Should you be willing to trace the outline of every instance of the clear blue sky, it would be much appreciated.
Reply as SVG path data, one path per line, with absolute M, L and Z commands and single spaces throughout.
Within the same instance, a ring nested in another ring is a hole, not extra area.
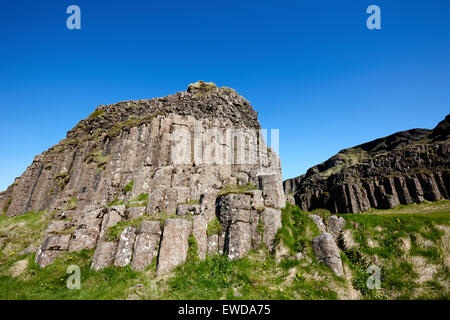
M 233 1 L 169 1 L 18 1 L 1 1 L 0 8 L 0 190 L 4 189 L 31 164 L 33 156 L 42 152 L 65 137 L 66 132 L 100 105 L 131 99 L 151 98 L 185 90 L 187 84 L 198 80 L 213 81 L 218 85 L 232 87 L 249 100 L 258 112 L 263 128 L 280 128 L 280 149 L 284 178 L 297 176 L 341 150 L 397 131 L 418 127 L 433 128 L 450 110 L 450 0 L 404 1 L 359 0 Z M 82 15 L 82 30 L 66 29 L 66 8 L 72 4 L 80 5 Z M 366 29 L 366 8 L 373 3 L 381 7 L 382 30 Z

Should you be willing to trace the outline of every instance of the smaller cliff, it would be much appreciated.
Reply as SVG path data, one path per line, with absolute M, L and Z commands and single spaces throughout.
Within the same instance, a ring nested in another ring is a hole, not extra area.
M 295 203 L 306 212 L 318 208 L 325 208 L 334 213 L 356 213 L 365 211 L 371 208 L 388 209 L 400 204 L 420 203 L 425 200 L 432 201 L 450 198 L 450 114 L 432 130 L 426 129 L 414 129 L 400 132 L 347 149 L 343 150 L 326 161 L 309 169 L 306 174 L 284 181 L 283 185 L 286 194 L 294 194 Z

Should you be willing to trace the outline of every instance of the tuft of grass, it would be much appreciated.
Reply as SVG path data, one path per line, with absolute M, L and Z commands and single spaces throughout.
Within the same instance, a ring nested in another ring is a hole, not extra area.
M 89 115 L 88 120 L 92 120 L 100 116 L 104 113 L 104 110 L 100 110 L 98 109 L 96 110 Z
M 221 196 L 232 193 L 241 194 L 252 194 L 247 192 L 249 191 L 258 189 L 257 188 L 254 184 L 249 182 L 250 183 L 248 183 L 244 185 L 228 185 L 223 188 L 219 191 L 218 196 Z
M 277 241 L 280 242 L 287 247 L 292 254 L 302 251 L 310 241 L 312 239 L 320 234 L 320 232 L 315 224 L 308 214 L 304 212 L 298 207 L 287 203 L 285 208 L 282 212 L 282 227 L 278 232 L 277 237 Z
M 84 160 L 88 163 L 92 163 L 93 162 L 97 164 L 97 169 L 99 170 L 103 170 L 106 166 L 108 163 L 110 159 L 110 156 L 104 156 L 102 150 L 99 151 L 93 152 L 92 152 L 87 155 Z
M 218 218 L 217 217 L 213 217 L 215 218 L 209 222 L 207 226 L 207 236 L 215 235 L 216 234 L 220 234 L 222 230 L 222 226 Z

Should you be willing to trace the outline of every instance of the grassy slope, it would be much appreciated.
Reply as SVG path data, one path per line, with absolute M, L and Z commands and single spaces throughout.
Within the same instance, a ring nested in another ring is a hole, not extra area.
M 111 267 L 99 272 L 91 271 L 89 267 L 93 251 L 84 251 L 77 253 L 65 253 L 51 266 L 41 270 L 34 262 L 35 254 L 18 255 L 19 251 L 33 244 L 38 244 L 48 222 L 45 213 L 30 214 L 13 218 L 0 217 L 0 299 L 344 299 L 353 298 L 384 299 L 407 298 L 449 298 L 449 268 L 450 201 L 398 207 L 391 210 L 375 210 L 365 214 L 349 214 L 341 215 L 347 220 L 346 233 L 351 234 L 354 242 L 351 249 L 341 253 L 343 259 L 346 277 L 337 277 L 325 266 L 316 262 L 311 246 L 311 239 L 320 233 L 308 215 L 297 207 L 289 205 L 283 212 L 283 226 L 277 237 L 277 254 L 268 254 L 264 247 L 254 250 L 244 259 L 229 261 L 225 257 L 217 256 L 201 261 L 195 258 L 195 242 L 192 242 L 188 262 L 168 275 L 156 277 L 154 270 L 156 261 L 143 272 L 134 272 L 129 267 L 123 268 Z M 374 262 L 381 267 L 381 290 L 368 290 L 365 285 L 367 277 L 366 267 Z M 81 268 L 81 290 L 70 290 L 66 288 L 66 268 L 73 263 Z M 15 270 L 17 274 L 18 265 L 27 265 L 23 273 L 13 276 Z M 304 259 L 297 261 L 292 256 L 301 250 Z M 316 213 L 326 217 L 329 213 L 319 209 Z

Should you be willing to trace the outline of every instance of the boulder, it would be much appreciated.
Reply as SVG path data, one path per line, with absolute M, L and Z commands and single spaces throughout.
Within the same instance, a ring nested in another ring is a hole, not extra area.
M 54 221 L 50 222 L 46 230 L 47 233 L 54 233 L 58 234 L 64 232 L 64 231 L 69 229 L 72 227 L 72 223 L 69 221 Z
M 99 239 L 103 239 L 106 234 L 106 233 L 109 228 L 114 226 L 122 220 L 122 217 L 118 211 L 114 210 L 111 210 L 103 216 L 100 233 L 99 235 Z
M 114 265 L 121 267 L 128 265 L 131 261 L 136 233 L 136 229 L 133 227 L 126 227 L 122 233 L 120 237 L 115 257 Z
M 111 206 L 108 210 L 109 213 L 115 212 L 116 213 L 122 217 L 125 217 L 126 215 L 126 206 L 124 205 L 117 205 L 115 206 Z
M 72 234 L 72 238 L 70 242 L 69 249 L 69 251 L 80 251 L 84 249 L 90 250 L 95 248 L 97 243 L 99 233 L 95 234 L 96 233 L 90 233 L 84 229 L 78 229 Z
M 189 247 L 188 239 L 192 231 L 192 222 L 182 219 L 167 219 L 164 228 L 160 248 L 157 269 L 157 274 L 161 274 L 172 270 L 177 266 L 185 262 Z
M 55 250 L 64 251 L 68 250 L 71 237 L 70 233 L 65 235 L 47 235 L 44 240 L 41 246 L 42 250 Z
M 161 226 L 159 221 L 156 221 L 146 220 L 142 222 L 140 227 L 139 229 L 139 233 L 145 233 L 152 234 L 161 235 Z
M 62 252 L 63 251 L 53 250 L 44 250 L 40 247 L 37 251 L 35 261 L 39 266 L 39 267 L 44 268 L 53 263 L 56 259 Z
M 262 190 L 252 190 L 247 192 L 251 194 L 251 207 L 253 210 L 257 210 L 263 208 L 264 206 L 264 201 L 263 197 Z
M 335 241 L 333 237 L 330 233 L 324 233 L 317 237 L 312 240 L 312 246 L 314 250 L 317 260 L 322 263 L 331 268 L 336 275 L 340 276 L 344 275 L 342 262 L 340 256 L 340 252 Z

